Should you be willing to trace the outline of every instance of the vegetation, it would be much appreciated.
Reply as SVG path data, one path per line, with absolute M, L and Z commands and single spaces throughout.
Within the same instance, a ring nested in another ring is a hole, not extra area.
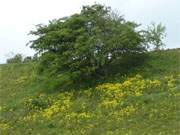
M 140 29 L 138 24 L 126 20 L 121 16 L 113 12 L 111 8 L 96 4 L 91 6 L 84 6 L 80 13 L 67 17 L 51 21 L 46 25 L 38 25 L 36 30 L 29 32 L 38 38 L 30 42 L 30 47 L 36 50 L 37 54 L 33 57 L 27 57 L 23 59 L 22 55 L 18 54 L 7 60 L 7 64 L 0 65 L 0 74 L 1 78 L 0 83 L 0 133 L 3 135 L 20 135 L 22 134 L 49 135 L 130 135 L 148 134 L 152 135 L 157 134 L 162 135 L 173 134 L 180 134 L 179 126 L 180 114 L 180 69 L 180 49 L 168 50 L 162 50 L 165 27 L 160 24 L 158 25 L 153 24 L 146 30 Z M 149 51 L 150 45 L 154 45 L 154 51 Z
M 151 27 L 147 30 L 138 30 L 140 25 L 136 24 L 135 22 L 127 21 L 121 16 L 113 12 L 111 8 L 96 4 L 91 6 L 84 6 L 80 13 L 72 15 L 72 16 L 56 20 L 50 21 L 48 25 L 38 25 L 36 30 L 29 33 L 38 37 L 36 40 L 30 42 L 30 47 L 36 50 L 40 55 L 40 64 L 39 69 L 40 73 L 45 73 L 47 78 L 53 78 L 60 83 L 55 88 L 61 88 L 58 86 L 67 85 L 68 88 L 70 84 L 74 85 L 80 84 L 87 81 L 89 85 L 91 80 L 97 81 L 97 78 L 102 78 L 111 75 L 113 67 L 117 68 L 119 66 L 129 65 L 129 67 L 134 67 L 143 63 L 145 58 L 145 52 L 147 51 L 149 44 L 155 43 L 156 48 L 160 48 L 162 43 L 161 39 L 165 28 L 161 25 Z M 124 67 L 123 71 L 127 67 Z M 137 65 L 133 64 L 136 63 Z
M 154 50 L 161 50 L 164 45 L 165 45 L 162 41 L 163 37 L 164 39 L 166 35 L 165 32 L 165 28 L 166 30 L 165 25 L 164 27 L 161 23 L 156 26 L 155 23 L 152 23 L 152 25 L 148 27 L 148 30 L 147 35 L 146 35 L 150 43 L 154 45 Z
M 30 56 L 23 57 L 23 56 L 24 55 L 19 53 L 15 55 L 10 58 L 9 57 L 6 61 L 7 64 L 13 64 L 17 63 L 15 64 L 20 63 L 18 64 L 23 63 L 27 63 L 35 61 L 37 61 L 37 56 L 36 55 L 32 57 Z
M 23 59 L 23 58 L 22 54 L 16 54 L 14 57 L 7 59 L 7 63 L 22 63 Z
M 38 79 L 40 77 L 36 73 L 37 64 L 35 63 L 5 64 L 0 66 L 1 76 L 0 87 L 1 85 L 0 94 L 0 129 L 2 135 L 19 135 L 23 134 L 52 135 L 56 135 L 60 134 L 67 135 L 125 135 L 123 134 L 131 135 L 148 134 L 152 135 L 157 134 L 165 135 L 170 134 L 176 135 L 180 134 L 179 128 L 180 110 L 180 69 L 180 52 L 179 48 L 174 50 L 158 51 L 148 53 L 147 59 L 143 65 L 134 69 L 126 75 L 117 75 L 106 79 L 105 82 L 97 84 L 95 87 L 87 89 L 81 89 L 77 91 L 70 89 L 64 92 L 54 91 L 46 91 L 47 83 Z

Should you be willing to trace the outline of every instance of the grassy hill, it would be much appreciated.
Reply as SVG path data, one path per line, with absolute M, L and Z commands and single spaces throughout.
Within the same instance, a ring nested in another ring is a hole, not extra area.
M 78 91 L 70 90 L 67 92 L 50 92 L 46 91 L 46 87 L 50 85 L 37 79 L 37 76 L 35 72 L 36 65 L 32 63 L 24 64 L 8 64 L 0 65 L 0 133 L 3 135 L 60 135 L 137 135 L 141 134 L 148 135 L 176 135 L 180 134 L 180 49 L 173 49 L 175 50 L 170 50 L 154 52 L 149 52 L 147 62 L 142 66 L 137 68 L 132 72 L 123 76 L 117 76 L 108 80 L 104 83 L 98 85 L 94 88 L 82 89 Z

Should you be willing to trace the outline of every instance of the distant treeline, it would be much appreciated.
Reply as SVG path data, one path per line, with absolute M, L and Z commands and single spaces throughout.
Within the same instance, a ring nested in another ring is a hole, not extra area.
M 19 54 L 17 54 L 12 57 L 7 59 L 6 62 L 7 63 L 25 63 L 37 60 L 37 56 L 29 56 L 23 57 L 23 55 L 18 53 Z

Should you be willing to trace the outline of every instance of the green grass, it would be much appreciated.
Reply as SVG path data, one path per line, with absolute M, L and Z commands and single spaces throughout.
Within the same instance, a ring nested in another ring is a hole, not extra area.
M 129 80 L 128 77 L 132 77 L 138 74 L 142 75 L 144 80 L 150 79 L 153 80 L 158 80 L 162 83 L 160 87 L 149 89 L 145 89 L 145 93 L 141 96 L 134 96 L 131 94 L 120 102 L 116 107 L 107 109 L 103 107 L 100 107 L 102 98 L 106 96 L 102 93 L 98 93 L 98 89 L 92 89 L 91 92 L 87 92 L 87 90 L 83 90 L 66 92 L 59 92 L 49 93 L 45 91 L 48 84 L 36 79 L 36 66 L 34 63 L 22 64 L 8 64 L 0 65 L 0 130 L 1 130 L 0 134 L 5 135 L 30 135 L 28 134 L 37 135 L 79 135 L 83 134 L 88 135 L 137 135 L 141 134 L 148 135 L 179 135 L 180 133 L 180 57 L 180 49 L 176 49 L 172 50 L 168 50 L 155 52 L 149 52 L 147 60 L 143 66 L 137 68 L 132 72 L 124 77 L 118 76 L 115 78 L 107 80 L 107 82 L 122 84 L 124 80 Z M 65 101 L 68 101 L 67 105 L 71 104 L 67 111 L 59 111 L 49 119 L 46 119 L 41 116 L 41 112 L 45 115 L 45 110 L 50 108 L 58 101 L 58 107 L 66 106 Z M 174 80 L 173 85 L 174 90 L 172 96 L 169 90 L 171 89 L 168 85 L 165 76 L 172 76 Z M 33 115 L 37 115 L 35 122 L 31 119 L 27 121 L 23 121 L 22 118 Z M 118 111 L 123 111 L 120 121 L 115 115 L 108 115 L 111 113 L 115 113 Z M 125 111 L 128 106 L 132 106 L 137 110 L 132 113 Z M 90 114 L 91 118 L 81 118 L 80 113 L 86 113 Z M 65 119 L 66 115 L 70 115 L 70 120 Z M 73 113 L 77 114 L 78 119 L 72 116 Z M 108 101 L 114 101 L 114 97 L 110 99 L 108 96 Z M 70 101 L 66 99 L 70 96 Z

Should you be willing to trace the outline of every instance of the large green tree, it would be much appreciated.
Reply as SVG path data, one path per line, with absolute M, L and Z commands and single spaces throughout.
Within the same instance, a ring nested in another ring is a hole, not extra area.
M 33 35 L 39 36 L 37 39 L 30 42 L 30 47 L 36 50 L 40 55 L 40 59 L 41 71 L 45 71 L 54 76 L 58 76 L 60 79 L 63 75 L 67 75 L 72 80 L 77 80 L 91 78 L 89 77 L 100 75 L 104 75 L 108 73 L 110 68 L 113 64 L 123 60 L 126 58 L 131 58 L 132 60 L 134 55 L 145 53 L 147 49 L 148 42 L 146 38 L 147 32 L 143 30 L 138 30 L 139 25 L 131 21 L 127 21 L 123 18 L 124 17 L 114 13 L 111 8 L 98 4 L 90 6 L 84 6 L 80 13 L 67 17 L 62 18 L 57 20 L 50 21 L 48 25 L 38 25 L 36 30 L 29 32 Z

